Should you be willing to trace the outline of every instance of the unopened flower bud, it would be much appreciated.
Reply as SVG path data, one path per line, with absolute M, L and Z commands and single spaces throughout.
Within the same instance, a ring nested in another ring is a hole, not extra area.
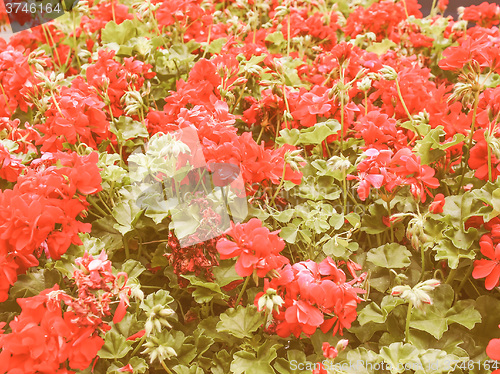
M 150 319 L 148 319 L 145 324 L 145 335 L 148 336 L 150 335 L 154 327 L 154 324 L 152 320 Z
M 258 301 L 258 310 L 261 311 L 266 310 L 272 312 L 273 310 L 278 311 L 281 306 L 285 301 L 277 294 L 276 290 L 272 288 L 267 288 L 266 293 L 261 296 Z
M 435 289 L 440 283 L 438 280 L 433 279 L 418 283 L 411 289 L 408 285 L 402 286 L 398 286 L 394 287 L 391 294 L 394 296 L 398 296 L 403 299 L 407 301 L 412 303 L 416 308 L 421 308 L 423 303 L 428 304 L 432 304 L 432 299 L 427 292 Z
M 358 89 L 360 89 L 362 91 L 367 91 L 371 88 L 372 82 L 372 80 L 368 77 L 364 77 L 358 84 Z
M 391 66 L 384 65 L 384 67 L 383 68 L 379 70 L 379 74 L 381 75 L 383 79 L 391 81 L 394 80 L 396 80 L 398 76 L 397 73 L 394 68 L 390 67 Z
M 340 340 L 339 340 L 336 346 L 337 351 L 339 351 L 339 352 L 343 350 L 347 347 L 348 344 L 348 340 L 346 339 L 342 339 Z
M 430 279 L 416 285 L 415 287 L 427 292 L 427 291 L 431 291 L 435 289 L 436 287 L 440 285 L 440 281 L 435 279 Z
M 396 296 L 398 296 L 402 294 L 405 290 L 409 290 L 410 288 L 409 286 L 405 285 L 403 286 L 395 286 L 392 290 L 391 295 Z
M 162 317 L 169 317 L 176 313 L 171 309 L 169 308 L 165 308 L 160 311 L 159 314 Z

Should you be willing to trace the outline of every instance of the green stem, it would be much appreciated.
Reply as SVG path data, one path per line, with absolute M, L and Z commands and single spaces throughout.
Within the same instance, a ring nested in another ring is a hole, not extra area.
M 474 262 L 471 262 L 471 263 L 467 271 L 467 272 L 462 280 L 459 285 L 455 292 L 455 301 L 456 301 L 460 292 L 472 273 L 474 266 Z
M 405 332 L 405 342 L 408 343 L 409 341 L 409 330 L 411 317 L 413 306 L 413 305 L 412 301 L 409 301 L 406 319 Z
M 491 183 L 492 181 L 492 172 L 491 155 L 491 149 L 488 143 L 487 146 L 487 154 L 488 172 L 488 179 Z
M 286 109 L 287 110 L 287 114 L 290 114 L 290 109 L 289 104 L 287 99 L 286 90 L 286 86 L 284 83 L 282 88 L 283 92 L 283 96 Z M 285 126 L 288 130 L 288 123 L 287 116 L 285 116 Z M 291 127 L 290 128 L 291 130 Z
M 290 56 L 290 52 L 291 36 L 291 11 L 288 15 L 288 22 L 287 31 L 288 35 L 287 42 L 287 56 Z
M 116 17 L 114 4 L 114 0 L 111 0 L 112 16 L 114 22 L 116 23 Z
M 365 100 L 365 116 L 367 116 L 368 112 L 368 92 L 366 91 L 364 92 Z
M 108 213 L 112 213 L 112 209 L 106 204 L 104 200 L 101 196 L 102 195 L 98 194 L 97 195 L 99 199 L 107 210 L 110 212 Z
M 165 371 L 170 374 L 173 374 L 171 370 L 166 366 L 163 360 L 160 360 L 160 362 Z
M 9 101 L 3 86 L 1 82 L 0 83 L 0 88 L 6 104 L 9 111 L 9 116 L 12 116 L 13 113 L 10 106 Z
M 473 114 L 471 126 L 471 130 L 469 136 L 468 143 L 467 152 L 465 156 L 465 161 L 462 157 L 463 162 L 462 167 L 462 172 L 459 184 L 456 193 L 457 195 L 460 190 L 462 186 L 464 177 L 465 175 L 465 171 L 470 155 L 470 151 L 472 144 L 472 143 L 475 127 L 476 118 L 479 99 L 480 90 L 476 90 L 474 100 Z
M 129 259 L 130 257 L 130 252 L 129 248 L 128 241 L 125 237 L 123 237 L 123 241 L 126 257 L 126 259 Z
M 280 184 L 279 184 L 277 189 L 275 193 L 272 198 L 271 203 L 272 204 L 274 205 L 275 200 L 280 191 L 282 186 L 283 186 L 284 182 L 285 175 L 286 171 L 286 162 L 283 167 L 283 171 L 281 181 L 280 179 Z
M 258 136 L 256 143 L 259 144 L 264 131 L 265 127 L 261 125 L 261 129 Z
M 245 72 L 245 82 L 243 85 L 237 100 L 234 105 L 233 108 L 233 110 L 235 110 L 240 102 L 242 98 L 248 81 L 249 75 L 248 71 L 246 74 Z
M 406 0 L 402 0 L 402 1 L 404 5 L 404 9 L 406 17 L 407 18 L 409 18 L 409 14 L 407 9 Z
M 425 271 L 425 252 L 421 245 L 420 249 L 421 255 L 421 266 L 422 270 L 421 271 L 421 275 L 419 281 L 419 282 L 423 280 Z
M 73 30 L 73 34 L 74 48 L 76 59 L 77 59 L 78 67 L 81 68 L 81 62 L 78 55 L 77 48 L 76 27 L 77 29 L 76 24 L 75 13 L 73 10 L 72 14 Z
M 341 132 L 340 143 L 341 151 L 343 151 L 344 147 L 343 143 L 344 131 L 344 91 L 340 92 L 340 96 L 341 114 Z M 341 81 L 343 85 L 344 83 L 344 72 L 342 67 L 340 68 L 341 76 Z
M 332 156 L 331 152 L 328 146 L 327 140 L 325 138 L 324 142 L 324 146 L 325 146 L 328 157 L 331 158 Z
M 343 178 L 342 182 L 343 186 L 343 200 L 344 210 L 343 208 L 344 214 L 347 214 L 347 184 L 346 175 L 346 171 L 344 168 L 343 173 Z
M 60 108 L 56 98 L 53 91 L 51 89 L 51 97 L 53 98 L 55 106 L 59 113 L 62 117 L 64 120 L 65 118 L 65 117 Z
M 140 340 L 138 344 L 134 350 L 131 355 L 131 357 L 135 357 L 135 356 L 139 350 L 142 346 L 146 338 L 146 334 L 144 334 L 142 338 Z
M 168 239 L 164 239 L 162 240 L 158 240 L 146 242 L 141 243 L 144 244 L 142 245 L 157 243 L 168 242 Z
M 391 222 L 389 222 L 390 226 L 391 242 L 394 243 L 395 241 L 394 230 Z M 388 211 L 389 217 L 390 219 L 391 213 L 390 201 L 386 201 L 386 206 Z
M 413 125 L 414 123 L 413 117 L 412 116 L 408 109 L 406 104 L 403 98 L 400 86 L 397 77 L 395 81 L 396 82 L 396 86 L 398 94 L 398 96 L 401 102 L 406 114 Z
M 210 41 L 212 29 L 212 25 L 210 25 L 208 35 L 207 41 L 207 45 L 202 56 L 202 59 L 205 58 L 207 52 L 210 44 Z
M 236 308 L 239 304 L 239 302 L 240 302 L 244 292 L 245 292 L 246 289 L 249 282 L 251 276 L 250 275 L 246 277 L 245 281 L 236 301 L 235 306 Z
M 436 269 L 438 270 L 435 270 L 433 274 L 433 278 L 438 279 L 437 276 L 439 273 L 441 280 L 442 280 L 446 279 L 445 278 L 443 273 L 441 269 Z
M 430 15 L 432 18 L 435 14 L 435 12 L 434 9 L 435 11 L 436 0 L 433 0 L 431 8 Z
M 445 284 L 450 284 L 452 283 L 457 272 L 458 267 L 458 265 L 456 269 L 451 269 L 449 274 L 448 275 L 446 279 Z
M 86 200 L 94 207 L 105 217 L 109 215 L 108 213 L 107 213 L 99 206 L 92 200 L 94 199 L 90 197 Z

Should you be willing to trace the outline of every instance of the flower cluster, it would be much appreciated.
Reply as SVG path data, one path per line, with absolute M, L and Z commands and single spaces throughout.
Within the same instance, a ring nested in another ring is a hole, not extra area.
M 26 373 L 47 372 L 69 374 L 75 372 L 67 369 L 67 364 L 72 369 L 84 370 L 89 366 L 104 342 L 102 338 L 94 334 L 94 330 L 89 327 L 82 327 L 72 319 L 71 313 L 62 311 L 61 301 L 66 301 L 69 297 L 56 286 L 43 291 L 37 296 L 17 300 L 22 309 L 21 314 L 13 321 L 9 325 L 12 332 L 8 334 L 0 335 L 0 353 L 1 373 L 11 373 L 16 371 Z M 47 357 L 52 357 L 48 361 Z
M 270 271 L 280 269 L 284 264 L 288 263 L 288 259 L 280 254 L 285 245 L 284 241 L 277 235 L 277 232 L 270 232 L 259 219 L 254 218 L 244 224 L 237 224 L 231 223 L 231 228 L 225 233 L 235 241 L 232 241 L 226 238 L 221 238 L 217 243 L 217 249 L 220 254 L 220 259 L 226 259 L 238 257 L 235 267 L 238 274 L 243 277 L 249 276 L 255 272 L 258 277 L 265 277 Z
M 14 188 L 0 191 L 0 270 L 2 276 L 0 280 L 0 301 L 7 300 L 9 287 L 14 284 L 18 274 L 24 273 L 28 268 L 38 265 L 38 258 L 43 252 L 48 258 L 59 259 L 72 243 L 78 245 L 82 244 L 77 233 L 90 231 L 91 225 L 78 220 L 86 211 L 88 204 L 83 197 L 101 190 L 101 179 L 97 165 L 97 153 L 92 153 L 87 156 L 79 156 L 75 153 L 65 153 L 59 152 L 54 154 L 46 153 L 42 158 L 32 161 L 25 174 L 20 175 Z
M 119 303 L 113 317 L 113 323 L 117 323 L 121 321 L 126 313 L 126 309 L 129 303 L 130 288 L 126 286 L 128 275 L 124 272 L 120 272 L 116 275 L 113 274 L 111 261 L 109 261 L 106 253 L 103 250 L 97 258 L 86 252 L 83 257 L 77 259 L 75 262 L 78 267 L 74 270 L 73 275 L 74 281 L 78 288 L 78 299 L 71 303 L 71 308 L 73 315 L 73 319 L 78 321 L 81 326 L 88 326 L 105 331 L 110 327 L 102 323 L 102 318 L 111 315 L 109 303 L 112 298 L 119 297 Z
M 87 253 L 75 261 L 79 268 L 74 270 L 73 277 L 78 290 L 78 298 L 73 298 L 56 285 L 39 293 L 39 295 L 16 300 L 23 311 L 9 325 L 11 332 L 7 334 L 0 334 L 0 373 L 9 373 L 18 372 L 29 373 L 48 372 L 69 374 L 75 372 L 67 368 L 85 370 L 92 362 L 105 341 L 98 334 L 112 328 L 102 319 L 110 315 L 110 304 L 116 296 L 121 300 L 112 320 L 117 323 L 124 317 L 129 290 L 126 286 L 127 277 L 126 273 L 112 274 L 111 263 L 103 251 L 96 259 Z M 123 276 L 123 285 L 118 283 Z
M 319 327 L 324 334 L 332 329 L 334 335 L 338 332 L 342 335 L 344 328 L 349 328 L 357 316 L 356 306 L 363 300 L 357 295 L 366 291 L 353 286 L 361 281 L 364 276 L 356 277 L 352 280 L 346 283 L 346 275 L 331 258 L 328 257 L 320 263 L 309 260 L 286 266 L 279 270 L 279 276 L 266 283 L 265 290 L 269 288 L 275 289 L 284 301 L 278 312 L 274 311 L 276 333 L 282 337 L 287 337 L 293 334 L 298 338 L 302 332 L 310 337 Z M 351 269 L 360 269 L 356 264 L 350 264 Z M 256 305 L 263 293 L 259 293 L 255 300 Z
M 428 193 L 431 195 L 429 188 L 437 188 L 440 182 L 434 177 L 435 171 L 430 167 L 426 165 L 421 165 L 419 157 L 412 153 L 411 149 L 407 148 L 401 149 L 394 154 L 391 150 L 378 150 L 374 148 L 370 148 L 363 153 L 367 157 L 357 165 L 358 176 L 348 176 L 349 179 L 355 179 L 360 181 L 357 191 L 361 200 L 366 200 L 372 187 L 378 189 L 382 189 L 381 194 L 388 196 L 394 193 L 394 190 L 404 185 L 409 185 L 411 192 L 415 198 L 425 202 Z

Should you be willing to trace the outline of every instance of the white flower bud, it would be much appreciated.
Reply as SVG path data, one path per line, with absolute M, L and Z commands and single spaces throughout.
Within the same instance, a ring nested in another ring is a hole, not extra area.
M 359 83 L 358 81 L 358 89 L 360 89 L 362 91 L 367 91 L 371 88 L 372 82 L 372 81 L 369 77 L 365 76 Z
M 386 65 L 382 65 L 384 66 L 383 68 L 379 70 L 379 73 L 383 79 L 391 81 L 394 80 L 396 80 L 398 76 L 397 73 L 394 68 L 391 67 Z

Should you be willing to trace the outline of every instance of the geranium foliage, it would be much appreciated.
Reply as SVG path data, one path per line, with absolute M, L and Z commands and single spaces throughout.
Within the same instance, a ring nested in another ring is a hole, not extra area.
M 120 0 L 83 0 L 58 20 L 0 39 L 0 374 L 61 373 L 279 374 L 298 373 L 500 373 L 495 360 L 500 360 L 500 84 L 500 5 L 488 2 L 460 9 L 458 19 L 444 15 L 448 0 L 435 1 L 429 15 L 423 15 L 418 0 Z

